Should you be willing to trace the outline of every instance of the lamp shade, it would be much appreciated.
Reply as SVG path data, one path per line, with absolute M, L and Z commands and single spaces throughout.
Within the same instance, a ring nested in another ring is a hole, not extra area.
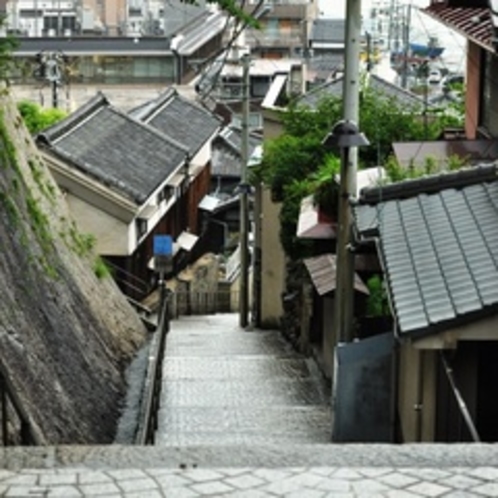
M 325 138 L 322 143 L 327 149 L 331 149 L 335 147 L 344 148 L 365 146 L 371 144 L 362 132 L 359 131 L 357 125 L 353 121 L 345 120 L 341 120 L 335 124 L 332 130 Z

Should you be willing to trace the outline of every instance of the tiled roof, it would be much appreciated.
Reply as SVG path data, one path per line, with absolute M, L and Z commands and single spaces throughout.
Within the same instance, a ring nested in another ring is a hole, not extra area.
M 423 99 L 416 95 L 371 73 L 369 77 L 368 88 L 375 94 L 395 99 L 403 106 L 408 106 L 412 108 L 422 108 L 424 104 Z M 297 102 L 300 105 L 307 106 L 313 108 L 317 107 L 321 100 L 328 97 L 342 98 L 343 90 L 343 76 L 315 88 L 298 99 Z
M 345 19 L 327 19 L 321 18 L 313 20 L 310 39 L 311 42 L 323 42 L 336 43 L 344 45 L 345 35 Z
M 422 10 L 423 12 L 447 26 L 455 30 L 463 36 L 484 47 L 490 50 L 494 50 L 493 43 L 493 23 L 491 13 L 491 9 L 484 7 L 450 7 L 443 4 L 434 4 Z
M 241 174 L 241 159 L 240 155 L 241 149 L 241 130 L 232 126 L 229 126 L 222 129 L 212 142 L 211 170 L 212 176 L 226 176 L 239 177 Z M 262 140 L 250 133 L 249 138 L 249 157 L 262 142 Z
M 496 313 L 498 309 L 498 181 L 496 165 L 486 165 L 467 170 L 362 191 L 360 203 L 355 209 L 356 230 L 361 238 L 379 236 L 380 256 L 384 263 L 388 285 L 401 335 L 430 334 L 490 313 Z
M 153 128 L 134 119 L 111 106 L 105 97 L 100 92 L 86 104 L 61 122 L 46 130 L 37 137 L 38 143 L 65 161 L 111 188 L 130 198 L 138 204 L 143 203 L 161 183 L 167 179 L 182 163 L 185 159 L 187 151 L 182 145 L 165 136 Z
M 130 112 L 132 116 L 150 125 L 173 139 L 187 148 L 191 157 L 205 144 L 210 137 L 214 135 L 221 125 L 221 120 L 208 110 L 201 106 L 179 95 L 176 90 L 168 89 L 156 99 Z

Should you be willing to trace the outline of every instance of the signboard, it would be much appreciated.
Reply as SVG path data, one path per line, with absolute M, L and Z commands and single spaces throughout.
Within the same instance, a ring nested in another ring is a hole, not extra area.
M 173 248 L 172 237 L 168 235 L 155 235 L 153 241 L 153 252 L 154 256 L 172 256 Z
M 153 241 L 154 267 L 157 272 L 163 273 L 171 271 L 172 267 L 172 263 L 173 245 L 171 236 L 167 235 L 155 235 Z

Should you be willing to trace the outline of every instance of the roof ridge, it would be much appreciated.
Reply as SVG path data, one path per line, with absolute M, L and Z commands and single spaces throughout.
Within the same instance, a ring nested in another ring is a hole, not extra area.
M 155 127 L 146 122 L 145 122 L 140 119 L 130 115 L 126 112 L 112 106 L 110 106 L 113 112 L 120 115 L 126 119 L 145 128 L 146 130 L 167 141 L 172 145 L 182 150 L 187 154 L 189 153 L 189 149 L 183 144 L 179 142 L 165 133 L 159 130 Z
M 100 90 L 91 99 L 61 121 L 43 131 L 35 137 L 48 144 L 55 142 L 59 138 L 80 122 L 87 119 L 91 115 L 101 108 L 110 105 L 108 100 Z
M 413 99 L 419 101 L 421 105 L 424 105 L 424 99 L 415 93 L 412 92 L 407 89 L 393 83 L 383 78 L 376 74 L 370 73 L 372 72 L 367 72 L 367 78 L 377 80 L 378 82 L 390 87 L 400 93 L 403 93 Z M 365 88 L 369 91 L 370 87 L 369 81 Z
M 498 179 L 498 174 L 497 163 L 485 164 L 460 170 L 455 172 L 447 172 L 415 179 L 405 180 L 401 182 L 373 187 L 367 187 L 361 190 L 359 200 L 359 204 L 375 204 L 389 200 L 409 198 L 421 194 L 433 194 L 447 188 L 453 188 L 457 189 L 479 183 L 495 181 Z
M 152 119 L 152 115 L 158 111 L 162 106 L 166 104 L 168 100 L 170 100 L 178 94 L 177 90 L 174 88 L 168 87 L 164 92 L 144 105 L 146 106 L 147 104 L 151 106 L 149 109 L 145 109 L 143 116 L 139 117 L 141 121 L 146 122 L 150 119 Z

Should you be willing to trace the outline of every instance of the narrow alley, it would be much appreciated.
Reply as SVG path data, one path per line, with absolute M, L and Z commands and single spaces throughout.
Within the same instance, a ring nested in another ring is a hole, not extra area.
M 269 443 L 329 443 L 331 438 L 330 391 L 313 361 L 295 352 L 278 331 L 245 330 L 239 327 L 239 314 L 216 314 L 218 315 L 182 317 L 173 321 L 167 339 L 163 371 L 162 397 L 156 441 L 157 446 L 225 445 L 255 445 Z

